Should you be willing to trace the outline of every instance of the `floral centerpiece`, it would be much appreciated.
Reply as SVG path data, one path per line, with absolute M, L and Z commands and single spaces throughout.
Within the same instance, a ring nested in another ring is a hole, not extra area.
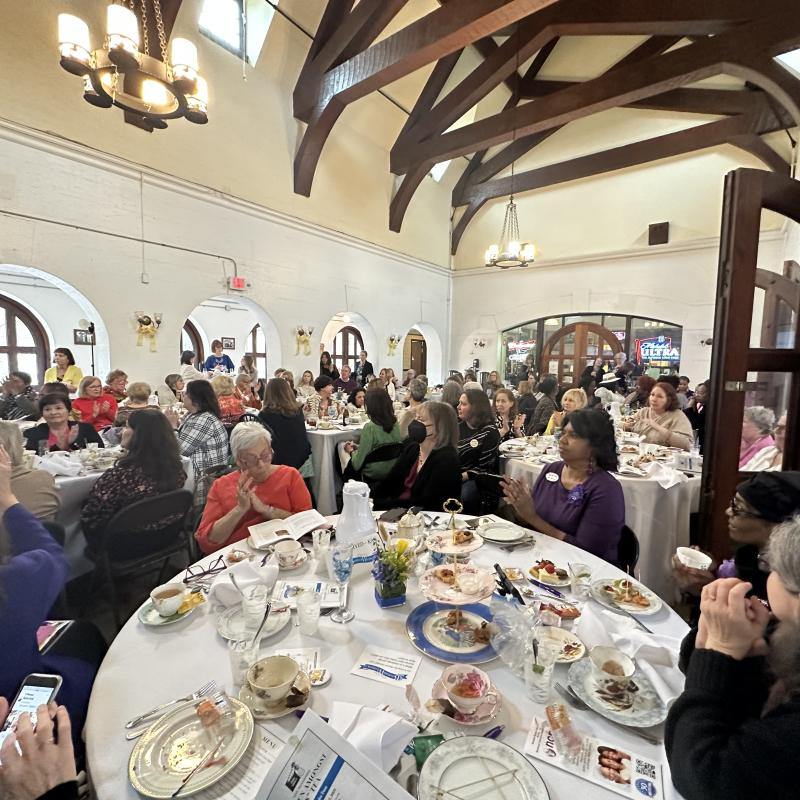
M 375 597 L 380 607 L 391 607 L 405 603 L 406 583 L 410 570 L 410 561 L 407 540 L 400 540 L 393 544 L 389 544 L 385 549 L 377 552 L 373 566 L 372 574 L 375 580 Z

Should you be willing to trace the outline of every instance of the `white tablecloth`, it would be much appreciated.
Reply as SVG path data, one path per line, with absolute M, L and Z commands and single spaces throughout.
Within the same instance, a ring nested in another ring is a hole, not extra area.
M 308 435 L 311 446 L 314 475 L 311 481 L 316 501 L 316 507 L 324 516 L 337 513 L 336 502 L 336 492 L 340 489 L 342 484 L 339 471 L 335 468 L 336 449 L 338 443 L 350 440 L 359 441 L 363 425 L 349 425 L 344 429 L 321 430 L 308 428 Z
M 60 507 L 55 521 L 64 526 L 66 534 L 65 549 L 67 560 L 70 566 L 70 580 L 92 570 L 94 566 L 83 554 L 86 544 L 80 523 L 81 509 L 93 486 L 103 472 L 93 471 L 86 474 L 74 477 L 56 476 L 55 483 L 61 499 Z M 183 487 L 191 491 L 194 487 L 194 476 L 191 461 L 186 457 L 180 457 L 188 479 Z
M 670 603 L 675 599 L 676 586 L 672 578 L 671 558 L 678 546 L 688 546 L 690 542 L 690 513 L 698 511 L 699 505 L 701 480 L 699 476 L 689 478 L 687 482 L 665 489 L 652 479 L 615 475 L 622 487 L 625 503 L 626 524 L 636 533 L 640 546 L 640 555 L 638 567 L 641 571 L 641 581 Z M 542 465 L 528 462 L 518 458 L 506 458 L 505 474 L 524 480 L 532 486 L 542 469 Z
M 89 767 L 98 800 L 133 800 L 138 797 L 127 781 L 127 763 L 134 743 L 125 741 L 124 721 L 156 705 L 186 694 L 212 679 L 231 691 L 231 675 L 225 641 L 215 633 L 215 619 L 208 602 L 183 622 L 158 630 L 144 627 L 133 616 L 115 639 L 98 674 L 89 707 L 86 734 Z M 387 703 L 399 711 L 406 708 L 403 690 L 349 674 L 367 643 L 418 655 L 405 633 L 405 620 L 411 610 L 425 600 L 412 581 L 405 606 L 381 611 L 373 598 L 373 582 L 367 565 L 360 566 L 353 576 L 349 606 L 355 611 L 356 619 L 344 627 L 323 616 L 317 636 L 303 637 L 292 623 L 261 645 L 265 657 L 277 648 L 320 647 L 323 664 L 333 672 L 331 683 L 312 691 L 310 706 L 318 715 L 329 716 L 333 699 L 372 705 Z M 497 659 L 483 665 L 505 700 L 497 719 L 481 727 L 457 729 L 478 736 L 496 724 L 506 725 L 501 740 L 522 751 L 533 714 L 543 715 L 543 707 L 526 698 L 523 683 Z M 623 747 L 664 760 L 667 799 L 679 796 L 672 788 L 662 746 L 653 745 L 611 726 L 598 715 L 572 710 L 573 721 L 579 730 L 604 735 Z M 550 800 L 596 799 L 611 800 L 618 795 L 583 781 L 556 768 L 534 761 L 548 786 Z M 538 535 L 534 544 L 536 555 L 562 563 L 579 560 L 589 564 L 597 578 L 622 576 L 621 572 L 603 561 L 562 542 Z M 519 548 L 509 554 L 487 545 L 473 555 L 473 561 L 489 568 L 496 562 L 509 566 L 530 567 L 533 554 L 530 548 Z M 686 624 L 666 605 L 645 622 L 656 633 L 679 638 L 687 632 Z M 445 666 L 423 655 L 414 683 L 423 703 Z M 285 740 L 298 720 L 292 715 L 264 725 Z M 316 562 L 311 558 L 301 570 L 286 574 L 298 578 L 312 574 Z M 565 681 L 567 666 L 557 664 L 555 680 Z M 443 719 L 441 729 L 453 729 L 454 723 Z

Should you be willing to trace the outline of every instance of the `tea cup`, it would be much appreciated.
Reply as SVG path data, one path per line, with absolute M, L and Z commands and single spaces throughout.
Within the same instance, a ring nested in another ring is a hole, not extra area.
M 157 587 L 150 593 L 150 597 L 156 610 L 161 617 L 169 617 L 175 614 L 178 610 L 183 602 L 186 587 L 181 583 L 174 582 L 161 585 Z
M 302 548 L 298 541 L 291 540 L 278 541 L 274 546 L 274 551 L 278 559 L 279 565 L 285 567 L 293 566 L 298 560 Z
M 594 675 L 597 680 L 611 680 L 618 683 L 626 683 L 633 675 L 636 669 L 635 661 L 616 648 L 609 646 L 598 645 L 591 648 L 589 655 Z
M 460 711 L 468 714 L 473 713 L 483 702 L 491 686 L 491 681 L 486 673 L 474 666 L 457 664 L 449 667 L 443 671 L 440 679 L 447 692 L 448 698 L 454 707 Z
M 298 663 L 293 659 L 287 656 L 271 656 L 259 660 L 248 669 L 246 677 L 246 683 L 253 693 L 264 702 L 267 707 L 275 707 L 281 705 L 289 693 L 300 671 Z
M 677 557 L 681 563 L 688 567 L 700 570 L 708 570 L 712 562 L 712 558 L 701 551 L 688 547 L 678 547 L 676 551 Z

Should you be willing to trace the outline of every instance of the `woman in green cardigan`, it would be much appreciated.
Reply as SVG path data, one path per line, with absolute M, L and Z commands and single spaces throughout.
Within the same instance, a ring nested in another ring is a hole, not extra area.
M 359 443 L 349 441 L 343 444 L 344 451 L 352 456 L 343 474 L 344 480 L 359 477 L 370 482 L 380 481 L 388 475 L 396 459 L 364 464 L 366 457 L 377 448 L 383 445 L 401 442 L 401 435 L 391 400 L 386 390 L 380 387 L 366 391 L 365 404 L 369 420 L 364 426 Z

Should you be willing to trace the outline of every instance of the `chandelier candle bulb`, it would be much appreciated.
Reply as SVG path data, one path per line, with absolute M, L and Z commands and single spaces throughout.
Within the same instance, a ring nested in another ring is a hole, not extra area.
M 120 67 L 132 67 L 138 64 L 139 49 L 139 27 L 137 18 L 133 11 L 123 6 L 116 4 L 110 4 L 107 10 L 107 30 L 109 58 Z
M 59 45 L 62 67 L 71 73 L 81 75 L 90 68 L 92 59 L 91 52 L 90 33 L 87 23 L 78 17 L 70 14 L 60 13 L 58 17 L 58 23 Z
M 144 80 L 142 84 L 141 96 L 144 103 L 154 110 L 158 111 L 169 104 L 170 97 L 165 87 L 157 81 L 153 80 Z
M 176 38 L 172 40 L 171 51 L 171 63 L 174 81 L 180 85 L 188 95 L 197 90 L 196 84 L 199 70 L 197 48 L 191 41 L 183 38 Z
M 197 88 L 195 93 L 186 94 L 187 108 L 185 116 L 188 121 L 198 124 L 204 124 L 208 122 L 207 112 L 209 99 L 207 82 L 204 78 L 198 77 L 196 83 Z

